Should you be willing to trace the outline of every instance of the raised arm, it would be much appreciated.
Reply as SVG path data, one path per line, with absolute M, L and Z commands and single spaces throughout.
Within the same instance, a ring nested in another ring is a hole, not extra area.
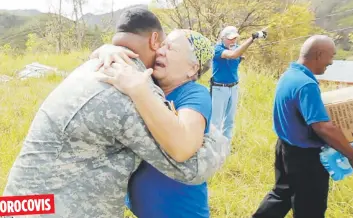
M 260 31 L 253 34 L 252 35 L 252 36 L 245 40 L 245 42 L 240 45 L 240 46 L 233 50 L 225 49 L 216 49 L 215 54 L 215 58 L 231 59 L 235 59 L 241 57 L 244 53 L 254 41 L 255 39 L 259 38 L 259 34 L 261 33 L 261 37 L 266 37 L 267 35 L 268 34 L 264 31 Z
M 255 40 L 251 37 L 250 37 L 242 44 L 240 46 L 233 50 L 225 49 L 221 51 L 220 57 L 226 59 L 235 59 L 241 56 L 248 48 L 253 42 Z

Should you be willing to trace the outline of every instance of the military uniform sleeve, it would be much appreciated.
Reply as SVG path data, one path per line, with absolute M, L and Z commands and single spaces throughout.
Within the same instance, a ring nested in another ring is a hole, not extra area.
M 97 112 L 101 115 L 101 120 L 113 137 L 125 146 L 129 148 L 139 157 L 153 166 L 158 170 L 167 176 L 178 181 L 188 184 L 200 184 L 204 182 L 211 176 L 221 167 L 229 153 L 230 147 L 228 140 L 219 131 L 214 129 L 210 133 L 205 135 L 203 145 L 193 157 L 186 161 L 181 163 L 177 162 L 161 149 L 160 145 L 155 141 L 144 122 L 137 111 L 131 99 L 127 96 L 112 88 L 112 92 L 106 106 L 100 106 L 101 111 Z M 151 79 L 150 84 L 155 94 L 163 101 L 165 100 L 163 92 L 159 88 L 155 86 Z M 140 70 L 145 69 L 141 62 L 136 58 L 135 62 Z
M 177 162 L 168 155 L 153 138 L 151 134 L 148 130 L 142 119 L 133 107 L 128 107 L 129 113 L 127 113 L 125 118 L 126 122 L 123 123 L 124 134 L 117 135 L 116 137 L 136 153 L 139 157 L 153 166 L 161 172 L 171 178 L 187 184 L 200 184 L 204 182 L 214 174 L 223 164 L 230 151 L 230 144 L 227 138 L 222 135 L 220 131 L 213 128 L 210 133 L 205 135 L 203 146 L 199 149 L 197 153 L 188 160 L 184 162 Z M 130 104 L 126 102 L 127 107 Z
M 191 158 L 185 162 L 179 163 L 172 159 L 167 153 L 163 151 L 158 143 L 154 139 L 136 109 L 133 103 L 129 97 L 112 88 L 112 92 L 108 100 L 104 102 L 97 108 L 98 119 L 104 125 L 107 132 L 106 134 L 111 136 L 112 140 L 116 140 L 126 147 L 130 148 L 136 155 L 153 166 L 161 172 L 169 177 L 181 182 L 188 184 L 200 184 L 204 182 L 220 168 L 229 152 L 229 147 L 227 139 L 221 135 L 219 131 L 213 131 L 209 134 L 205 135 L 204 142 L 204 146 Z
M 231 145 L 229 139 L 222 135 L 221 131 L 212 126 L 209 133 L 205 134 L 204 138 L 203 145 L 198 151 L 190 160 L 195 159 L 198 166 L 197 173 L 195 177 L 192 182 L 197 183 L 205 181 L 212 176 L 222 167 L 225 162 L 227 157 L 230 155 Z

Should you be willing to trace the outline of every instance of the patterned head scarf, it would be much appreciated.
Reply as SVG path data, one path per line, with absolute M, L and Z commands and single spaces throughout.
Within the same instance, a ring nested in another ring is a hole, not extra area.
M 193 48 L 193 51 L 200 64 L 200 72 L 203 72 L 204 68 L 209 68 L 209 66 L 207 66 L 212 59 L 214 55 L 214 50 L 211 41 L 207 38 L 201 34 L 195 31 L 186 29 L 182 30 L 189 41 Z

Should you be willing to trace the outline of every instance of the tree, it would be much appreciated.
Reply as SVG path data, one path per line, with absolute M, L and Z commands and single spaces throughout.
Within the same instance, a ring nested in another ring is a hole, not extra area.
M 248 38 L 254 32 L 266 28 L 269 34 L 268 40 L 257 40 L 245 54 L 248 57 L 246 63 L 252 63 L 257 62 L 263 66 L 266 65 L 275 66 L 280 72 L 288 63 L 288 61 L 296 59 L 300 48 L 301 43 L 307 36 L 316 32 L 322 32 L 321 29 L 316 27 L 314 23 L 315 14 L 309 10 L 310 4 L 295 3 L 295 1 L 289 2 L 278 0 L 216 0 L 212 1 L 204 0 L 154 0 L 150 8 L 158 17 L 161 21 L 164 27 L 168 30 L 175 28 L 183 28 L 196 30 L 210 39 L 215 43 L 218 39 L 221 29 L 229 25 L 236 26 L 239 30 L 241 40 Z
M 59 32 L 58 36 L 58 40 L 57 53 L 61 53 L 62 47 L 62 0 L 59 0 L 59 20 L 58 24 L 59 24 L 58 26 Z
M 0 46 L 0 49 L 1 53 L 6 54 L 4 55 L 9 55 L 13 53 L 13 49 L 9 43 L 6 44 L 2 45 L 4 46 Z
M 34 53 L 46 51 L 50 50 L 53 48 L 49 49 L 51 48 L 47 48 L 51 46 L 51 45 L 47 43 L 46 42 L 43 38 L 39 38 L 37 34 L 33 33 L 29 33 L 31 34 L 28 34 L 28 38 L 25 44 L 26 46 L 26 52 L 30 53 Z
M 67 2 L 71 4 L 73 9 L 73 13 L 72 15 L 74 19 L 75 35 L 77 46 L 75 46 L 79 49 L 82 49 L 83 47 L 84 38 L 85 34 L 85 30 L 86 26 L 83 15 L 83 8 L 86 3 L 87 5 L 87 0 L 66 0 Z
M 266 22 L 271 14 L 269 11 L 271 11 L 278 5 L 276 0 L 240 0 L 236 1 L 228 0 L 216 0 L 212 1 L 204 0 L 185 0 L 181 1 L 175 0 L 155 0 L 154 5 L 156 5 L 163 6 L 163 8 L 159 8 L 155 6 L 152 9 L 157 15 L 165 26 L 169 29 L 178 28 L 193 29 L 203 34 L 208 37 L 213 41 L 216 41 L 219 33 L 222 28 L 228 25 L 236 25 L 239 29 L 240 33 L 262 27 L 266 26 Z
M 63 1 L 61 0 L 56 0 L 54 1 L 58 4 L 52 3 L 49 7 L 49 12 L 51 12 L 47 15 L 50 16 L 50 20 L 47 22 L 45 30 L 43 30 L 46 36 L 50 35 L 50 37 L 46 37 L 48 41 L 48 43 L 54 43 L 56 46 L 56 51 L 57 53 L 61 53 L 63 48 L 62 47 L 63 41 L 62 43 L 62 38 L 64 25 L 62 9 Z

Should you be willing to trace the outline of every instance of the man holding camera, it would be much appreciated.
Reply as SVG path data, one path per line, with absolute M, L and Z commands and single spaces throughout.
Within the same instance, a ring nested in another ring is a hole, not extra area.
M 255 40 L 259 38 L 266 38 L 268 32 L 262 31 L 256 32 L 241 45 L 236 45 L 239 37 L 238 29 L 233 26 L 227 26 L 220 32 L 220 42 L 215 45 L 215 54 L 213 60 L 213 73 L 210 82 L 210 88 L 212 99 L 212 122 L 218 129 L 222 129 L 225 136 L 231 140 L 233 133 L 234 120 L 238 98 L 238 68 L 240 63 L 243 58 L 242 55 Z

